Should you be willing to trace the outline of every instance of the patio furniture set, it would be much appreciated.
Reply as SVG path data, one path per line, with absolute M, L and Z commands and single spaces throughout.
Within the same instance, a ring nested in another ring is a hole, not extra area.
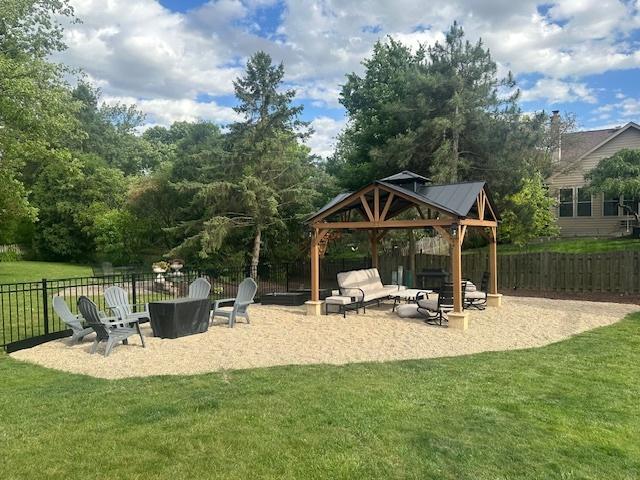
M 99 310 L 96 304 L 86 296 L 81 296 L 78 301 L 79 316 L 72 313 L 62 296 L 54 296 L 52 304 L 54 310 L 61 319 L 72 331 L 71 343 L 79 342 L 88 334 L 95 332 L 96 336 L 90 352 L 95 353 L 100 342 L 106 343 L 104 355 L 108 356 L 114 346 L 121 342 L 127 345 L 129 337 L 139 335 L 143 349 L 145 345 L 144 337 L 140 329 L 140 323 L 150 322 L 154 336 L 162 338 L 175 338 L 205 332 L 214 322 L 216 317 L 224 318 L 229 327 L 233 327 L 238 319 L 243 318 L 249 324 L 248 306 L 252 304 L 257 290 L 257 285 L 253 279 L 247 278 L 240 283 L 236 297 L 216 300 L 212 303 L 209 298 L 211 286 L 207 279 L 199 278 L 190 284 L 187 297 L 153 301 L 145 304 L 137 305 L 129 304 L 127 292 L 119 286 L 112 286 L 105 289 L 104 294 L 105 303 L 113 316 L 109 316 L 104 312 Z
M 447 313 L 453 311 L 453 284 L 445 282 L 438 288 L 438 299 L 428 297 L 435 292 L 430 289 L 409 289 L 401 285 L 383 285 L 378 270 L 374 268 L 338 273 L 337 280 L 339 289 L 332 295 L 325 298 L 325 313 L 339 313 L 346 317 L 347 311 L 366 312 L 366 307 L 373 304 L 380 305 L 381 301 L 389 299 L 394 301 L 392 311 L 396 311 L 400 317 L 411 317 L 422 316 L 429 323 L 438 322 L 441 326 L 447 319 Z M 489 275 L 486 271 L 482 277 L 479 291 L 471 281 L 463 281 L 461 285 L 464 308 L 484 309 L 486 305 Z M 404 305 L 398 305 L 404 300 Z

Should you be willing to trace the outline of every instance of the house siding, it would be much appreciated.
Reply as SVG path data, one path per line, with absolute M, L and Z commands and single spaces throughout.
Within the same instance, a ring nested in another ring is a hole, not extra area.
M 588 217 L 576 217 L 575 197 L 577 192 L 574 192 L 574 217 L 558 217 L 558 207 L 554 209 L 561 236 L 607 236 L 622 235 L 628 233 L 633 217 L 627 216 L 603 216 L 603 194 L 592 195 L 592 215 Z M 621 149 L 640 149 L 640 130 L 631 127 L 585 157 L 569 171 L 558 173 L 548 179 L 549 193 L 557 198 L 560 189 L 567 188 L 572 188 L 576 189 L 585 185 L 584 175 L 598 164 L 600 160 L 611 156 Z

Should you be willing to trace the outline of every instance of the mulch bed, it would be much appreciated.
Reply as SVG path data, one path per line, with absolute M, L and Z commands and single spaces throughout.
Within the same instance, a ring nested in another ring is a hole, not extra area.
M 520 289 L 511 289 L 500 292 L 506 295 L 512 296 L 533 297 L 537 297 L 553 299 L 568 300 L 575 300 L 618 303 L 633 304 L 640 304 L 640 294 L 624 294 L 608 292 L 565 292 L 543 291 Z

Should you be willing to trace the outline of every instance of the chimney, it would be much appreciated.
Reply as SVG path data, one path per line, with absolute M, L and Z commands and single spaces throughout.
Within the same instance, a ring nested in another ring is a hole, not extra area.
M 551 133 L 550 143 L 552 158 L 552 163 L 557 163 L 561 161 L 561 138 L 560 117 L 559 110 L 553 110 L 550 120 L 550 135 Z

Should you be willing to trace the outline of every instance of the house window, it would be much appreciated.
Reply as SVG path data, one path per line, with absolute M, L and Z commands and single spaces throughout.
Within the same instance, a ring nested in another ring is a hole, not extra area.
M 577 216 L 592 216 L 592 206 L 591 195 L 586 188 L 577 188 Z
M 605 194 L 604 198 L 603 207 L 603 216 L 618 216 L 618 207 L 620 203 L 619 197 L 614 196 Z
M 625 206 L 631 209 L 633 212 L 638 213 L 638 209 L 639 199 L 635 198 L 636 199 L 629 199 L 625 196 L 622 203 Z M 622 215 L 626 215 L 632 215 L 631 214 L 627 209 L 623 209 Z
M 560 217 L 573 217 L 573 192 L 574 192 L 572 188 L 566 188 L 564 189 L 560 189 L 559 214 Z

